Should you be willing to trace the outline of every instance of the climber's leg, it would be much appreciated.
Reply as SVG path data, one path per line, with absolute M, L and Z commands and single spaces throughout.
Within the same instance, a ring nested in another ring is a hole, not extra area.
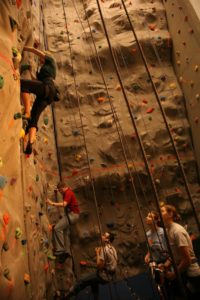
M 28 118 L 26 119 L 30 118 L 30 114 L 31 100 L 29 93 L 22 93 L 21 96 L 22 94 L 22 99 L 24 106 L 24 112 L 25 118 Z
M 55 226 L 53 230 L 53 238 L 55 245 L 55 250 L 54 254 L 57 255 L 62 254 L 66 252 L 64 240 L 64 230 L 67 230 L 69 226 L 69 222 L 67 217 L 65 214 L 58 222 Z

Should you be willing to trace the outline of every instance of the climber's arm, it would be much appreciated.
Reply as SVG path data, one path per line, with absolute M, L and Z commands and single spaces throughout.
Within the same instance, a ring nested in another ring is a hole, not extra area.
M 60 202 L 54 202 L 48 199 L 47 198 L 46 203 L 52 206 L 62 207 L 66 207 L 68 203 L 66 201 Z
M 33 53 L 43 59 L 45 59 L 45 55 L 46 56 L 44 52 L 35 48 L 26 46 L 22 49 L 25 51 L 27 51 Z

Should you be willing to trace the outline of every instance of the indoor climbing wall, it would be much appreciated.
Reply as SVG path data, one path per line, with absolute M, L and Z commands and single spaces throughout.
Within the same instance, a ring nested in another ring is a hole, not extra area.
M 199 1 L 192 0 L 190 1 L 180 1 L 164 0 L 166 10 L 170 33 L 173 40 L 173 60 L 178 79 L 185 96 L 188 115 L 190 121 L 196 157 L 199 169 L 200 167 L 200 160 L 199 156 L 200 150 L 200 146 L 198 137 L 200 132 L 199 125 L 200 127 L 200 90 L 199 86 L 200 76 L 200 59 L 198 55 L 195 55 L 199 52 L 200 44 L 200 5 Z
M 27 1 L 1 1 L 0 6 L 0 122 L 0 227 L 0 299 L 4 300 L 9 299 L 17 300 L 32 299 L 48 299 L 55 289 L 52 280 L 55 272 L 51 247 L 51 227 L 47 215 L 46 198 L 54 196 L 53 191 L 58 180 L 57 164 L 52 121 L 51 110 L 47 109 L 41 118 L 40 130 L 32 156 L 25 156 L 23 152 L 23 141 L 24 131 L 22 127 L 22 120 L 23 108 L 20 102 L 20 85 L 19 66 L 24 67 L 28 64 L 32 64 L 33 73 L 37 67 L 37 59 L 26 54 L 21 61 L 23 46 L 43 45 L 40 30 L 40 24 L 39 3 Z
M 97 213 L 99 213 L 103 230 L 112 230 L 116 235 L 115 245 L 119 253 L 120 278 L 138 273 L 144 270 L 143 259 L 145 252 L 145 240 L 141 221 L 138 214 L 137 195 L 143 218 L 149 209 L 155 206 L 155 201 L 138 142 L 122 92 L 122 87 L 116 75 L 99 11 L 96 1 L 72 1 L 52 0 L 43 2 L 43 6 L 49 49 L 56 57 L 59 70 L 58 80 L 63 100 L 56 106 L 59 151 L 61 155 L 62 173 L 63 177 L 74 189 L 81 204 L 81 219 L 71 233 L 73 255 L 75 264 L 75 272 L 78 277 L 91 271 L 79 263 L 83 261 L 94 261 L 95 256 L 94 247 L 100 243 Z M 136 125 L 145 151 L 151 173 L 160 199 L 177 205 L 183 215 L 189 222 L 189 230 L 196 232 L 196 228 L 184 183 L 163 117 L 141 57 L 138 45 L 133 34 L 121 1 L 105 0 L 99 2 L 116 62 Z M 174 72 L 171 55 L 173 42 L 169 33 L 163 2 L 158 0 L 138 0 L 136 1 L 124 1 L 146 58 L 148 67 L 158 94 L 159 102 L 163 109 L 166 121 L 183 167 L 196 208 L 198 212 L 200 208 L 198 200 L 200 192 L 196 165 L 184 101 L 181 85 Z M 133 176 L 137 194 L 133 192 L 129 171 Z M 97 210 L 95 203 L 95 197 L 97 201 Z M 185 25 L 184 20 L 181 26 Z

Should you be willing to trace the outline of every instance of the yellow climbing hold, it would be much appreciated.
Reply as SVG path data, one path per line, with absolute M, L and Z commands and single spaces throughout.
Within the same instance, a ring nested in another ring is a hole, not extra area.
M 199 66 L 197 65 L 195 65 L 195 72 L 198 72 L 199 68 Z
M 117 92 L 118 91 L 121 91 L 121 86 L 118 84 L 116 87 Z
M 45 137 L 44 139 L 44 143 L 47 144 L 48 144 L 48 138 Z
M 77 162 L 81 160 L 82 156 L 80 154 L 76 154 L 78 155 L 75 155 L 75 159 Z
M 0 158 L 0 167 L 4 166 L 3 165 L 3 161 L 1 156 Z
M 20 138 L 24 138 L 25 134 L 25 130 L 22 128 L 21 127 L 20 134 Z
M 174 83 L 172 83 L 169 85 L 170 89 L 176 89 L 176 84 Z

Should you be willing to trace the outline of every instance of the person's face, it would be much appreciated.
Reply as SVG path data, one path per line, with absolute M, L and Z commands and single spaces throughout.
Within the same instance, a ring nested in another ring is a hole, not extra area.
M 105 232 L 102 236 L 102 241 L 105 242 L 109 241 L 109 236 L 110 236 L 108 232 Z
M 163 221 L 165 224 L 169 222 L 171 219 L 171 214 L 167 212 L 166 208 L 164 206 L 162 207 L 161 208 L 161 212 L 163 220 Z
M 153 213 L 149 212 L 151 213 L 148 213 L 147 217 L 146 215 L 146 223 L 147 225 L 151 225 L 155 224 L 155 222 L 154 217 L 155 217 Z

